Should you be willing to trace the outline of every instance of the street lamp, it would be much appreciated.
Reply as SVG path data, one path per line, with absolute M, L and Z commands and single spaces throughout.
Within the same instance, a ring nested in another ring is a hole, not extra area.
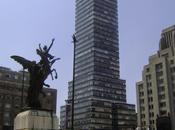
M 72 111 L 71 124 L 71 130 L 74 130 L 74 88 L 75 74 L 75 54 L 76 42 L 77 42 L 75 34 L 74 33 L 72 37 L 73 39 L 74 48 L 73 57 L 73 74 L 72 87 Z
M 21 107 L 20 105 L 21 109 L 22 112 L 23 109 L 23 105 L 24 99 L 23 101 L 24 95 L 24 76 L 25 70 L 23 66 L 22 77 L 22 83 L 21 96 Z

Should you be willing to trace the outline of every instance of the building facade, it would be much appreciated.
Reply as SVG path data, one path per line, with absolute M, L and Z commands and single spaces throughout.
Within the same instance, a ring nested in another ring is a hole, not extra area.
M 120 80 L 119 53 L 118 24 L 117 0 L 76 0 L 76 19 L 75 23 L 76 37 L 77 41 L 75 47 L 75 85 L 74 118 L 74 126 L 75 130 L 113 130 L 113 119 L 116 119 L 113 116 L 113 110 L 117 110 L 113 108 L 114 104 L 124 104 L 130 106 L 129 104 L 126 104 L 126 89 L 125 80 Z M 70 119 L 62 113 L 67 113 L 65 108 L 71 106 L 72 94 L 72 81 L 69 84 L 68 104 L 62 107 L 61 114 L 61 125 L 62 129 L 67 128 L 64 124 L 70 124 L 69 122 L 63 123 L 66 119 Z M 128 120 L 123 113 L 123 115 L 121 118 Z M 132 109 L 134 113 L 136 109 Z
M 3 67 L 0 67 L 0 130 L 13 130 L 13 127 L 14 119 L 18 113 L 23 109 L 21 109 L 22 105 L 21 103 L 22 101 L 22 89 L 23 73 L 21 70 L 20 72 L 12 71 L 11 69 Z M 46 97 L 40 96 L 41 101 L 42 109 L 50 110 L 56 113 L 56 103 L 57 91 L 54 89 L 43 88 L 46 95 Z M 29 76 L 27 72 L 25 72 L 24 75 L 24 88 L 23 93 L 24 91 L 23 102 L 23 106 L 25 106 L 25 100 L 27 95 L 27 91 L 29 84 Z
M 157 54 L 150 56 L 149 60 L 149 64 L 144 66 L 143 72 L 142 75 L 142 81 L 141 81 L 136 84 L 137 91 L 137 95 L 138 117 L 138 126 L 142 129 L 140 130 L 145 130 L 146 128 L 150 128 L 150 130 L 159 130 L 157 124 L 160 124 L 161 120 L 165 120 L 161 122 L 167 122 L 170 118 L 170 122 L 169 122 L 166 127 L 164 123 L 163 127 L 170 128 L 170 124 L 172 129 L 173 130 L 175 130 L 175 76 L 175 26 L 172 26 L 162 31 L 159 50 L 158 50 Z

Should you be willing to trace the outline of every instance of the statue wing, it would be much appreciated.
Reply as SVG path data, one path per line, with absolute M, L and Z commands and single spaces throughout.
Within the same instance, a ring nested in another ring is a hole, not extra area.
M 22 65 L 24 69 L 29 69 L 33 64 L 33 62 L 24 58 L 19 56 L 14 55 L 10 57 L 13 59 L 17 62 Z

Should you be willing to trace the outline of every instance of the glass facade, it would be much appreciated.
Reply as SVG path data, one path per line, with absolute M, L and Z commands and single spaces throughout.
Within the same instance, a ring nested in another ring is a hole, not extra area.
M 113 130 L 113 104 L 121 103 L 126 105 L 126 91 L 125 80 L 120 80 L 119 61 L 119 48 L 118 31 L 118 27 L 117 0 L 76 0 L 76 18 L 75 25 L 76 37 L 77 41 L 75 47 L 75 82 L 74 121 L 74 126 L 75 130 Z M 71 91 L 72 82 L 69 82 L 69 89 L 68 100 L 71 101 L 72 97 L 72 89 Z M 65 113 L 63 109 L 63 106 L 61 112 Z M 63 124 L 69 124 L 68 122 Z M 62 116 L 65 117 L 64 113 Z M 133 109 L 134 113 L 136 111 Z

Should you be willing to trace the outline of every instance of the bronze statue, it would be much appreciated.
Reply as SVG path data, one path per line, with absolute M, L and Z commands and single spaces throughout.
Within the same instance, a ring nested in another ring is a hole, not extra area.
M 50 46 L 49 47 L 45 46 L 44 45 L 43 49 L 39 43 L 39 49 L 36 49 L 37 54 L 39 55 L 41 59 L 40 60 L 38 63 L 35 61 L 31 61 L 19 56 L 11 56 L 12 60 L 13 59 L 22 65 L 24 69 L 27 69 L 30 75 L 30 79 L 29 84 L 28 93 L 26 101 L 27 107 L 34 108 L 41 108 L 41 105 L 39 99 L 39 95 L 41 92 L 44 96 L 45 95 L 42 90 L 43 86 L 51 87 L 49 85 L 44 82 L 50 74 L 52 78 L 53 81 L 54 79 L 53 74 L 51 73 L 55 72 L 55 78 L 57 78 L 57 74 L 56 70 L 51 68 L 55 61 L 59 60 L 61 58 L 54 58 L 54 56 L 49 53 L 50 50 L 53 44 L 54 40 L 53 38 Z

